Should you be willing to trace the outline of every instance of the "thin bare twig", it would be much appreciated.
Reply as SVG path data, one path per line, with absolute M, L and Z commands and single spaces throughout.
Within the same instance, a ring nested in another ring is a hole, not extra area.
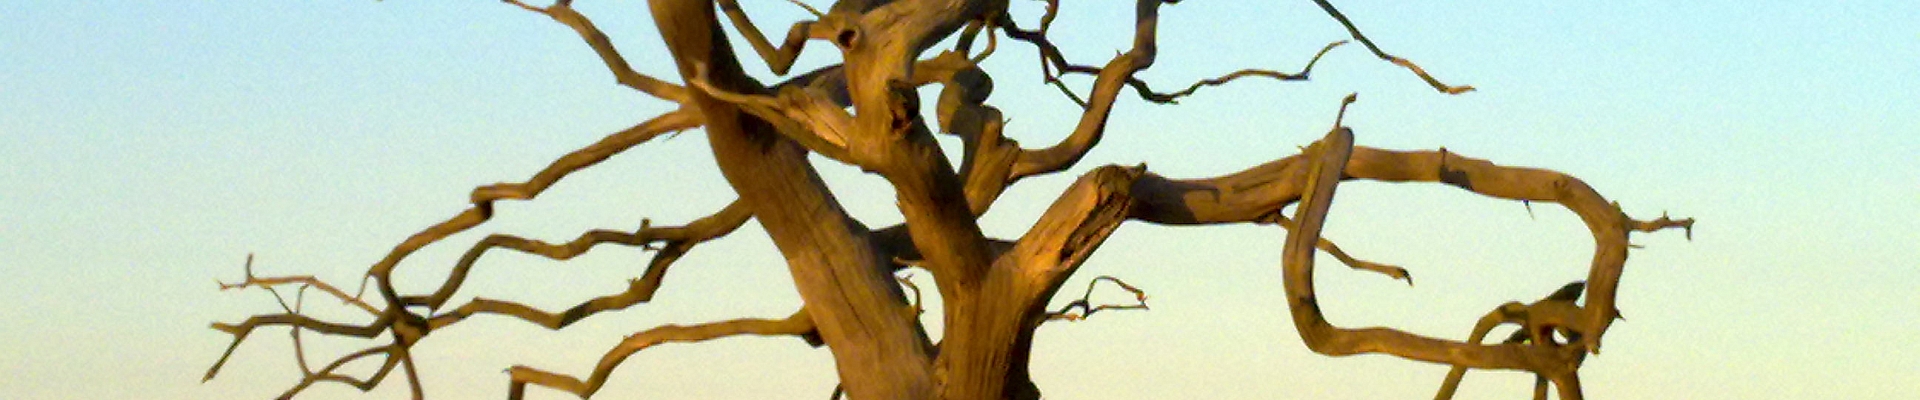
M 1227 74 L 1217 78 L 1202 80 L 1191 85 L 1183 90 L 1170 93 L 1162 93 L 1154 92 L 1145 81 L 1138 79 L 1131 79 L 1127 82 L 1136 90 L 1143 99 L 1153 102 L 1167 104 L 1177 103 L 1178 98 L 1188 96 L 1205 86 L 1218 86 L 1240 78 L 1249 77 L 1263 77 L 1283 81 L 1300 81 L 1309 79 L 1312 69 L 1322 57 L 1330 51 L 1347 42 L 1343 40 L 1330 43 L 1316 53 L 1299 72 L 1291 74 L 1261 69 L 1244 69 Z
M 1065 305 L 1056 311 L 1046 314 L 1046 321 L 1056 320 L 1077 321 L 1085 319 L 1098 312 L 1106 310 L 1129 310 L 1134 309 L 1145 310 L 1149 309 L 1146 292 L 1115 277 L 1105 275 L 1101 275 L 1089 281 L 1087 289 L 1080 298 Z M 1111 303 L 1092 305 L 1091 298 L 1094 290 L 1101 281 L 1110 282 L 1124 290 L 1133 294 L 1136 300 L 1132 303 Z M 1075 309 L 1081 311 L 1076 314 Z
M 1327 0 L 1314 0 L 1326 13 L 1346 28 L 1351 36 L 1362 44 L 1379 58 L 1408 69 L 1421 79 L 1437 90 L 1450 94 L 1459 94 L 1475 90 L 1472 86 L 1451 86 L 1441 82 L 1429 74 L 1420 67 L 1409 60 L 1388 54 L 1383 51 L 1369 39 L 1342 13 L 1338 10 Z

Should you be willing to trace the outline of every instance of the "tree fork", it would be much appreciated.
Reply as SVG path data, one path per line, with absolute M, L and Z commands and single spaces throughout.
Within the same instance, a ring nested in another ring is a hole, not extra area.
M 928 368 L 930 361 L 900 292 L 866 235 L 867 229 L 851 219 L 832 197 L 797 145 L 780 138 L 771 125 L 705 93 L 693 93 L 689 98 L 706 118 L 708 137 L 723 175 L 747 203 L 789 263 L 789 268 L 824 342 L 834 355 L 841 380 L 850 395 L 863 399 L 930 399 L 933 388 Z M 696 64 L 703 64 L 707 80 L 724 89 L 750 94 L 767 90 L 743 73 L 718 25 L 712 0 L 649 0 L 653 18 L 683 78 L 690 81 L 698 75 Z

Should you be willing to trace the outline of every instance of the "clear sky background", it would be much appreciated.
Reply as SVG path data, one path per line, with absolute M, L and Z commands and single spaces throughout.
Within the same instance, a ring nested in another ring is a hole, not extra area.
M 1348 15 L 1389 51 L 1417 61 L 1444 80 L 1482 89 L 1459 97 L 1435 93 L 1406 72 L 1349 45 L 1328 55 L 1309 82 L 1242 81 L 1163 107 L 1124 98 L 1103 145 L 1070 174 L 1021 183 L 984 220 L 990 234 L 1015 237 L 1076 174 L 1098 165 L 1141 163 L 1169 177 L 1210 177 L 1286 156 L 1325 133 L 1342 95 L 1360 93 L 1346 120 L 1366 147 L 1448 150 L 1505 164 L 1551 168 L 1580 177 L 1642 219 L 1666 212 L 1700 219 L 1692 242 L 1677 232 L 1637 235 L 1618 303 L 1626 316 L 1582 373 L 1588 395 L 1598 399 L 1907 398 L 1920 391 L 1920 295 L 1920 13 L 1912 1 L 1492 1 L 1341 3 Z M 617 86 L 570 29 L 497 1 L 262 1 L 8 2 L 0 7 L 0 321 L 0 398 L 270 398 L 298 379 L 284 330 L 266 330 L 248 341 L 216 381 L 198 379 L 230 340 L 206 325 L 276 310 L 266 292 L 217 292 L 214 282 L 239 280 L 247 253 L 260 274 L 310 274 L 347 287 L 400 239 L 461 210 L 472 186 L 524 179 L 559 155 L 665 110 L 666 104 Z M 1325 357 L 1307 352 L 1286 316 L 1278 263 L 1283 232 L 1271 227 L 1168 228 L 1135 223 L 1124 226 L 1067 286 L 1072 292 L 1094 275 L 1116 275 L 1151 291 L 1154 309 L 1044 326 L 1036 344 L 1035 379 L 1050 398 L 1374 399 L 1430 397 L 1446 368 L 1383 356 Z M 1318 280 L 1330 319 L 1343 326 L 1389 325 L 1428 335 L 1463 338 L 1478 315 L 1507 300 L 1532 300 L 1585 275 L 1592 242 L 1574 216 L 1557 207 L 1488 200 L 1443 186 L 1354 183 L 1343 186 L 1326 235 L 1360 257 L 1410 267 L 1417 287 L 1323 262 Z M 446 399 L 505 397 L 506 368 L 517 363 L 579 375 L 624 335 L 660 324 L 785 315 L 800 306 L 780 257 L 752 224 L 680 261 L 653 304 L 592 318 L 558 334 L 503 318 L 479 318 L 435 334 L 417 348 L 429 396 Z M 714 211 L 732 198 L 697 131 L 642 146 L 559 184 L 536 201 L 503 204 L 495 221 L 415 255 L 398 276 L 403 289 L 434 285 L 462 251 L 487 232 L 564 241 L 587 229 L 680 223 Z M 1189 1 L 1164 9 L 1159 63 L 1142 76 L 1166 89 L 1247 66 L 1291 71 L 1345 31 L 1306 1 Z M 743 338 L 648 349 L 621 367 L 601 398 L 825 398 L 834 383 L 829 355 L 790 338 Z M 506 253 L 489 254 L 458 299 L 479 295 L 556 308 L 621 290 L 649 254 L 608 247 L 566 263 Z M 1070 129 L 1076 108 L 1039 80 L 1032 48 L 1005 40 L 987 68 L 999 78 L 992 102 L 1008 112 L 1011 134 L 1029 144 L 1050 143 Z M 1119 1 L 1070 0 L 1055 31 L 1077 63 L 1102 63 L 1129 40 L 1131 5 Z M 667 77 L 670 67 L 639 1 L 581 3 L 641 71 Z M 875 227 L 900 221 L 880 180 L 830 162 L 820 165 L 854 214 Z M 1461 399 L 1524 398 L 1532 377 L 1514 372 L 1469 374 Z M 749 0 L 764 30 L 780 32 L 801 13 L 785 2 Z M 315 388 L 305 398 L 405 398 L 405 383 L 397 377 L 370 395 L 337 385 Z M 313 353 L 349 351 L 362 342 L 314 339 Z M 796 71 L 834 58 L 828 46 L 815 46 Z M 327 316 L 352 316 L 315 296 L 309 307 Z M 1021 20 L 1032 26 L 1039 3 L 1016 1 Z M 537 389 L 535 398 L 571 398 Z

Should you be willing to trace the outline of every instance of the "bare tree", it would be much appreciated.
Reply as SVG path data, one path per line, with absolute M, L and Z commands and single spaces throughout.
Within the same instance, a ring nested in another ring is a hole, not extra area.
M 1619 314 L 1613 304 L 1632 233 L 1691 227 L 1692 219 L 1634 220 L 1579 179 L 1547 170 L 1503 166 L 1445 151 L 1385 151 L 1355 145 L 1353 132 L 1336 117 L 1331 132 L 1299 153 L 1216 178 L 1170 179 L 1137 166 L 1096 167 L 1066 188 L 1024 235 L 1010 239 L 988 237 L 976 221 L 1010 185 L 1029 177 L 1067 171 L 1100 142 L 1113 104 L 1129 89 L 1148 102 L 1168 103 L 1210 85 L 1251 77 L 1302 81 L 1331 43 L 1295 74 L 1250 68 L 1162 93 L 1135 75 L 1155 64 L 1158 10 L 1174 0 L 1136 0 L 1132 48 L 1098 65 L 1071 63 L 1049 38 L 1059 0 L 1050 0 L 1036 25 L 1016 23 L 1003 0 L 843 0 L 791 27 L 777 45 L 762 34 L 735 0 L 648 0 L 648 7 L 680 76 L 680 85 L 637 73 L 593 22 L 562 0 L 544 6 L 504 0 L 511 5 L 548 16 L 579 33 L 622 85 L 680 106 L 560 158 L 524 182 L 479 186 L 471 195 L 472 207 L 403 241 L 367 272 L 356 294 L 307 276 L 261 277 L 248 266 L 246 279 L 221 288 L 264 288 L 280 300 L 283 312 L 212 325 L 235 340 L 206 376 L 210 380 L 242 341 L 262 327 L 290 327 L 303 377 L 282 398 L 329 380 L 369 390 L 400 368 L 417 399 L 424 396 L 410 350 L 430 334 L 478 314 L 497 314 L 558 330 L 593 315 L 648 302 L 675 261 L 702 243 L 722 237 L 755 218 L 784 256 L 803 303 L 790 317 L 659 326 L 627 337 L 586 374 L 575 376 L 517 365 L 510 370 L 510 398 L 521 398 L 529 384 L 591 397 L 626 357 L 656 344 L 745 335 L 793 335 L 832 352 L 845 395 L 860 399 L 1033 399 L 1040 395 L 1026 372 L 1036 327 L 1050 320 L 1083 318 L 1101 310 L 1145 307 L 1145 293 L 1113 277 L 1100 277 L 1140 296 L 1137 304 L 1092 304 L 1085 296 L 1055 311 L 1046 304 L 1114 229 L 1129 221 L 1174 225 L 1257 223 L 1284 227 L 1284 282 L 1292 319 L 1308 349 L 1333 356 L 1376 352 L 1456 367 L 1437 397 L 1447 398 L 1466 369 L 1523 370 L 1538 375 L 1535 398 L 1545 398 L 1550 384 L 1564 400 L 1582 397 L 1577 370 Z M 1353 267 L 1412 281 L 1405 269 L 1355 259 L 1319 236 L 1339 182 L 1353 180 L 1436 182 L 1499 199 L 1562 204 L 1580 217 L 1596 241 L 1589 276 L 1531 304 L 1507 303 L 1480 320 L 1465 343 L 1424 337 L 1389 328 L 1348 329 L 1329 325 L 1317 304 L 1311 272 L 1317 248 Z M 391 278 L 398 263 L 417 250 L 489 220 L 499 200 L 531 200 L 560 179 L 665 133 L 699 128 L 707 135 L 718 165 L 739 199 L 683 226 L 644 226 L 632 232 L 595 230 L 560 244 L 493 234 L 471 246 L 436 291 L 401 294 Z M 449 305 L 481 254 L 502 248 L 565 260 L 609 242 L 656 251 L 646 271 L 625 290 L 555 312 L 486 297 Z M 994 85 L 979 63 L 994 53 L 1002 36 L 1037 48 L 1047 81 L 1083 107 L 1076 127 L 1060 142 L 1030 149 L 1007 137 L 1001 111 L 985 102 Z M 879 175 L 892 185 L 904 224 L 873 229 L 849 216 L 808 162 L 811 153 Z M 815 39 L 831 43 L 843 62 L 768 84 L 748 76 L 722 31 L 725 17 L 776 75 L 786 75 L 797 55 Z M 896 273 L 909 266 L 928 270 L 944 303 L 942 341 L 932 342 Z M 302 313 L 299 299 L 289 304 L 275 288 L 316 289 L 372 316 L 367 324 L 329 322 Z M 301 332 L 364 338 L 378 343 L 314 368 L 300 349 Z M 1440 92 L 1458 95 L 1473 88 L 1446 85 L 1413 63 L 1382 51 L 1326 0 L 1314 1 L 1373 55 L 1405 68 Z M 965 146 L 957 169 L 935 142 L 934 133 L 955 135 Z M 339 367 L 362 358 L 382 361 L 367 377 L 343 374 Z M 1497 325 L 1518 324 L 1519 332 L 1497 344 L 1478 343 Z M 933 125 L 924 119 L 918 93 L 937 86 Z M 1073 73 L 1094 77 L 1084 96 L 1057 78 Z

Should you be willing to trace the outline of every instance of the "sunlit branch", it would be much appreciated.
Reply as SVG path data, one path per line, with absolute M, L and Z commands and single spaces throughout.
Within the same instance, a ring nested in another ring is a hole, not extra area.
M 1318 5 L 1330 16 L 1346 28 L 1351 36 L 1362 44 L 1379 58 L 1408 69 L 1421 79 L 1437 90 L 1450 94 L 1459 94 L 1474 90 L 1473 86 L 1452 86 L 1442 83 L 1411 61 L 1385 53 L 1356 27 L 1352 21 L 1339 11 L 1327 0 L 1314 0 Z
M 743 334 L 765 336 L 790 335 L 799 336 L 808 334 L 814 330 L 814 325 L 806 310 L 802 310 L 785 319 L 739 319 L 695 325 L 664 325 L 629 336 L 603 357 L 586 379 L 541 370 L 524 366 L 515 366 L 510 369 L 510 399 L 521 399 L 528 384 L 542 386 L 571 393 L 586 399 L 598 391 L 606 382 L 612 371 L 633 354 L 658 344 L 676 342 L 697 342 Z
M 504 0 L 505 2 L 527 10 L 545 15 L 575 30 L 581 37 L 597 54 L 616 78 L 617 83 L 665 100 L 682 103 L 687 100 L 685 88 L 662 81 L 635 71 L 613 45 L 610 39 L 587 18 L 570 7 L 571 0 L 558 1 L 546 8 L 532 6 L 519 0 Z

